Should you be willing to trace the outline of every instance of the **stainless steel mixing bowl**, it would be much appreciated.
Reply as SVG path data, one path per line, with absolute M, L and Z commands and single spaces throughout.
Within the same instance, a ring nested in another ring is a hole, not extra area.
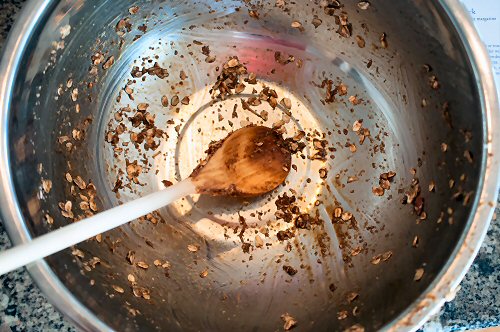
M 414 330 L 441 307 L 447 297 L 452 296 L 479 248 L 495 206 L 498 184 L 498 108 L 488 56 L 459 1 L 295 1 L 128 1 L 38 0 L 27 3 L 9 37 L 0 70 L 0 199 L 3 221 L 15 245 L 86 215 L 152 191 L 189 175 L 211 141 L 224 137 L 229 129 L 252 123 L 273 124 L 282 120 L 288 137 L 303 129 L 306 133 L 304 157 L 294 156 L 295 167 L 284 186 L 265 197 L 249 201 L 192 196 L 161 210 L 155 214 L 28 266 L 29 272 L 51 301 L 82 330 L 257 331 L 281 330 L 294 317 L 297 331 L 372 330 Z M 241 109 L 240 100 L 259 94 L 251 89 L 212 103 L 209 89 L 229 56 L 237 56 L 260 81 L 287 99 L 274 108 L 268 102 Z M 285 194 L 298 196 L 297 209 L 314 216 L 314 224 L 302 215 L 294 228 L 276 213 L 276 201 Z M 277 232 L 292 229 L 293 238 L 277 239 Z M 397 172 L 391 184 L 383 181 L 389 171 Z M 156 132 L 142 130 L 154 121 Z M 143 108 L 138 121 L 132 109 Z

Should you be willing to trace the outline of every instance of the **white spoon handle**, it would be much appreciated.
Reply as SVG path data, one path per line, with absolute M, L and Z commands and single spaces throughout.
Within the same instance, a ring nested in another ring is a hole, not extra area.
M 0 253 L 0 275 L 1 275 L 50 255 L 97 235 L 117 227 L 167 205 L 184 196 L 195 193 L 197 190 L 189 178 L 161 191 L 153 193 L 143 197 L 97 214 L 91 217 L 63 227 L 36 238 L 31 241 Z

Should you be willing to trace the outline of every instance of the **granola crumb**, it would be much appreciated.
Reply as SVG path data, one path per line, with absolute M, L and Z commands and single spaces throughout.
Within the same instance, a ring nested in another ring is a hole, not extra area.
M 194 252 L 193 253 L 198 251 L 199 250 L 199 246 L 197 245 L 191 244 L 190 243 L 187 247 L 190 252 Z
M 365 329 L 362 325 L 358 324 L 356 324 L 344 330 L 344 332 L 364 332 L 365 330 Z
M 124 289 L 121 287 L 116 285 L 112 285 L 112 288 L 118 293 L 122 294 L 124 293 Z
M 42 179 L 42 187 L 45 193 L 49 194 L 52 188 L 52 181 L 47 179 Z
M 296 319 L 288 313 L 284 313 L 286 314 L 281 315 L 281 319 L 284 321 L 284 325 L 283 327 L 285 331 L 288 331 L 295 327 L 298 323 Z
M 207 267 L 206 269 L 201 272 L 200 275 L 201 278 L 205 278 L 207 277 L 209 272 Z
M 414 277 L 414 281 L 420 281 L 422 278 L 424 274 L 424 268 L 420 268 L 416 269 Z
M 287 265 L 285 265 L 284 264 L 283 269 L 288 275 L 293 276 L 298 272 L 296 269 L 291 266 Z

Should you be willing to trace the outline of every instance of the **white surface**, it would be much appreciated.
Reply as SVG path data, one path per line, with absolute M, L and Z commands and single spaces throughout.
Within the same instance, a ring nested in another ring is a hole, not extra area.
M 29 242 L 0 253 L 0 275 L 33 262 L 88 239 L 124 224 L 171 203 L 176 200 L 187 195 L 195 193 L 196 189 L 190 180 L 188 179 L 166 189 L 151 194 L 97 214 L 91 217 L 60 228 L 37 238 Z
M 500 0 L 462 0 L 465 6 L 468 10 L 479 33 L 484 43 L 485 43 L 491 59 L 495 76 L 497 91 L 500 97 Z

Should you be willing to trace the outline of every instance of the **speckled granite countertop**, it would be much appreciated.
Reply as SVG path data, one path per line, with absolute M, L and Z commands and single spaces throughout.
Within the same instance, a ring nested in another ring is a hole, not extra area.
M 472 267 L 461 284 L 461 288 L 452 302 L 447 303 L 441 312 L 432 319 L 422 328 L 426 331 L 453 331 L 496 326 L 500 326 L 500 223 L 495 219 L 492 223 L 485 241 Z M 59 314 L 35 285 L 26 271 L 22 269 L 0 277 L 0 332 L 21 331 L 76 331 L 72 324 L 66 320 Z M 1 49 L 17 13 L 25 0 L 0 0 L 0 49 Z M 6 249 L 11 245 L 0 220 L 0 250 Z

